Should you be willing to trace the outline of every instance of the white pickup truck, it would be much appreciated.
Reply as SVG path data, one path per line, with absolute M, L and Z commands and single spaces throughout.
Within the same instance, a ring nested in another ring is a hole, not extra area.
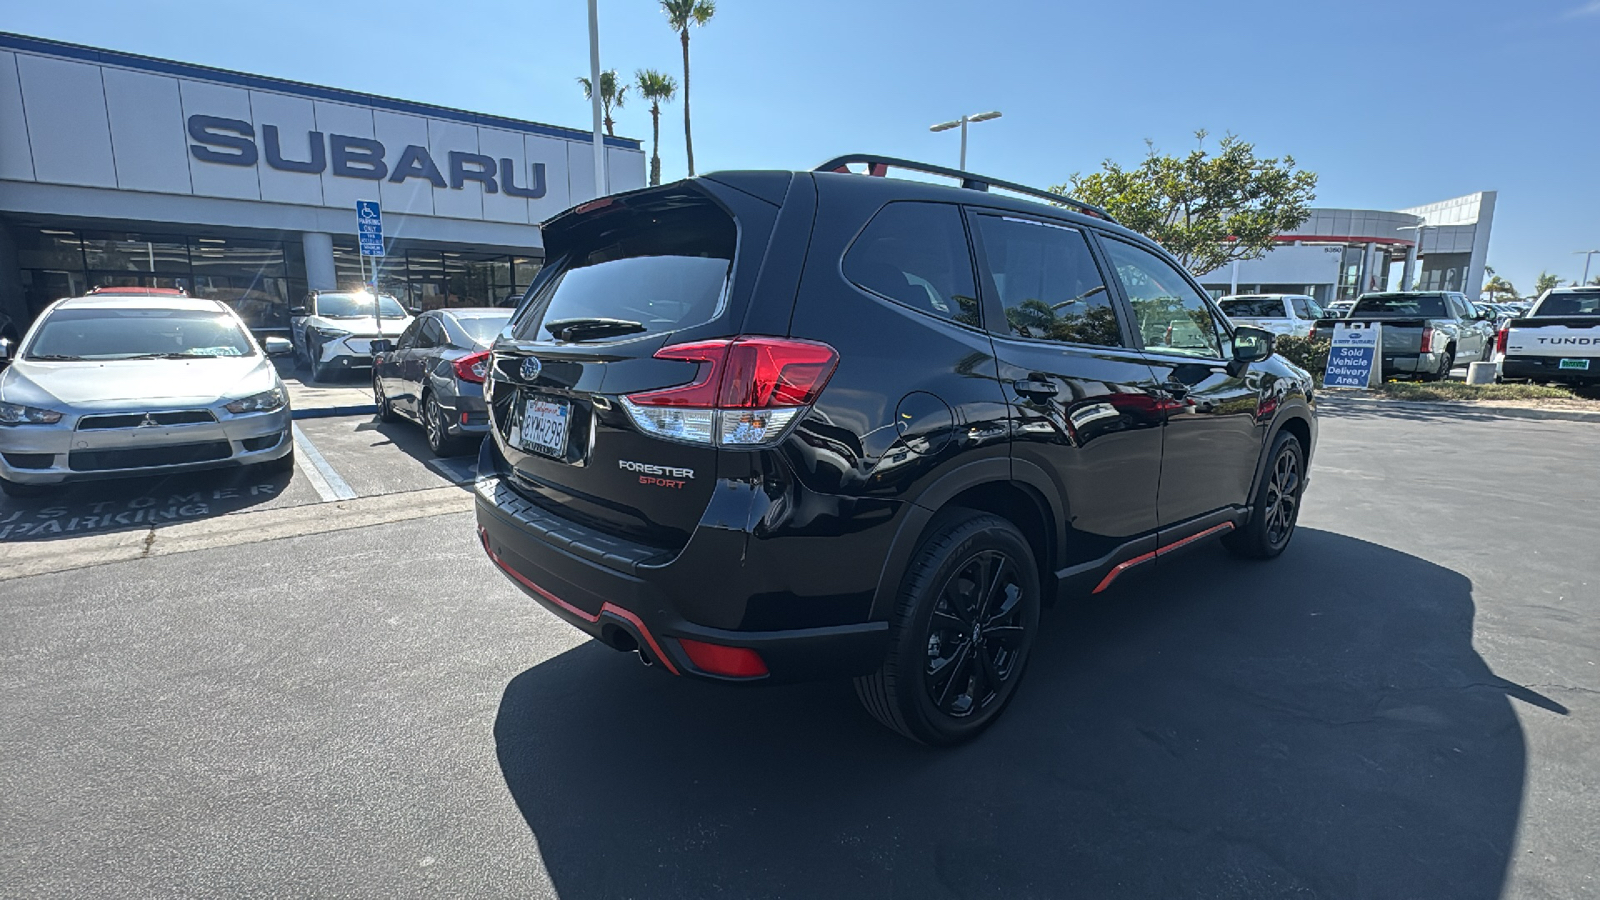
M 1555 288 L 1545 292 L 1526 316 L 1511 319 L 1499 332 L 1497 339 L 1502 379 L 1561 382 L 1578 385 L 1600 385 L 1600 287 Z
M 1312 297 L 1305 295 L 1279 294 L 1245 294 L 1222 296 L 1217 302 L 1232 324 L 1251 326 L 1282 335 L 1307 337 L 1318 320 L 1324 317 L 1325 313 Z

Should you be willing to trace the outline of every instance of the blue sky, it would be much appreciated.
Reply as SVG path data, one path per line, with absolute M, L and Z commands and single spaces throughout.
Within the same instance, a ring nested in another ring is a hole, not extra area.
M 1500 191 L 1489 262 L 1526 292 L 1541 269 L 1575 279 L 1583 263 L 1572 251 L 1600 245 L 1600 0 L 1397 0 L 1380 6 L 1356 3 L 1068 2 L 1064 0 L 808 0 L 721 0 L 716 19 L 692 36 L 693 103 L 697 168 L 806 168 L 842 151 L 867 150 L 955 165 L 957 136 L 929 133 L 926 126 L 967 113 L 1000 108 L 1005 118 L 972 127 L 968 168 L 1027 183 L 1049 185 L 1110 158 L 1134 163 L 1150 138 L 1163 150 L 1186 151 L 1195 129 L 1236 133 L 1270 155 L 1288 154 L 1321 176 L 1316 205 L 1396 209 L 1487 189 Z M 587 72 L 586 14 L 583 0 L 505 2 L 213 2 L 74 0 L 8 4 L 4 30 L 552 123 L 587 128 L 589 109 L 573 79 Z M 652 0 L 600 0 L 603 67 L 663 69 L 681 78 L 679 47 Z M 685 173 L 680 108 L 676 103 L 663 115 L 663 167 L 668 180 Z M 618 134 L 649 138 L 649 117 L 641 102 L 618 112 Z

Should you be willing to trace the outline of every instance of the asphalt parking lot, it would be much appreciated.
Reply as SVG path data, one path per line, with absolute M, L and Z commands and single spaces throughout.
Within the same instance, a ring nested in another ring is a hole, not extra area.
M 192 521 L 8 533 L 6 547 L 60 547 L 59 571 L 0 581 L 0 876 L 10 896 L 855 897 L 1186 897 L 1557 898 L 1600 894 L 1600 642 L 1594 512 L 1600 505 L 1600 425 L 1465 413 L 1378 412 L 1326 407 L 1300 534 L 1281 560 L 1247 565 L 1210 546 L 1172 557 L 1094 600 L 1052 609 L 1028 681 L 1004 719 L 977 743 L 942 752 L 912 746 L 874 724 L 841 683 L 743 690 L 679 681 L 588 640 L 525 600 L 483 557 L 472 536 L 466 493 L 432 465 L 415 429 L 350 418 L 301 422 L 302 429 L 355 498 L 326 500 L 303 471 L 252 496 L 248 476 L 215 476 L 206 527 L 261 521 L 216 544 L 81 568 L 70 551 L 124 530 L 158 550 Z M 398 517 L 410 498 L 445 497 L 437 514 L 330 529 L 336 510 L 368 506 Z M 188 482 L 123 487 L 118 502 L 201 489 Z M 50 521 L 79 516 L 98 493 L 73 490 Z M 42 521 L 40 509 L 7 503 L 0 522 Z M 286 521 L 317 533 L 263 540 Z

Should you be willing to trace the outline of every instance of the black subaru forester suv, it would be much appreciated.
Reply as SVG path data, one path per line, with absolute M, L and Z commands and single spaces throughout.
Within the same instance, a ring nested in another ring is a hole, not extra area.
M 1104 592 L 1123 572 L 1211 536 L 1242 557 L 1274 558 L 1293 533 L 1315 439 L 1312 379 L 1274 354 L 1270 333 L 1230 325 L 1195 281 L 1156 244 L 1118 225 L 1099 209 L 991 178 L 879 157 L 842 157 L 813 172 L 729 171 L 587 202 L 545 223 L 547 263 L 495 345 L 485 395 L 491 400 L 491 436 L 483 443 L 475 489 L 479 538 L 492 561 L 537 602 L 616 649 L 632 652 L 676 675 L 739 683 L 854 676 L 860 700 L 876 719 L 907 736 L 934 745 L 970 739 L 994 720 L 1014 694 L 1039 627 L 1040 609 L 1059 594 Z M 957 178 L 959 187 L 876 176 L 892 167 Z M 991 187 L 1047 200 L 1050 206 L 995 193 Z

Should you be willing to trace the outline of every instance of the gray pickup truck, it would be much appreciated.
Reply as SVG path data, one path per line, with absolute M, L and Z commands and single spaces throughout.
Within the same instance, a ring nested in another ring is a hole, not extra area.
M 1425 291 L 1371 293 L 1360 296 L 1348 314 L 1342 318 L 1321 318 L 1312 333 L 1313 337 L 1331 337 L 1337 323 L 1380 323 L 1383 327 L 1382 376 L 1411 376 L 1430 381 L 1446 379 L 1455 365 L 1491 359 L 1495 342 L 1494 313 L 1476 308 L 1463 294 L 1457 292 Z

